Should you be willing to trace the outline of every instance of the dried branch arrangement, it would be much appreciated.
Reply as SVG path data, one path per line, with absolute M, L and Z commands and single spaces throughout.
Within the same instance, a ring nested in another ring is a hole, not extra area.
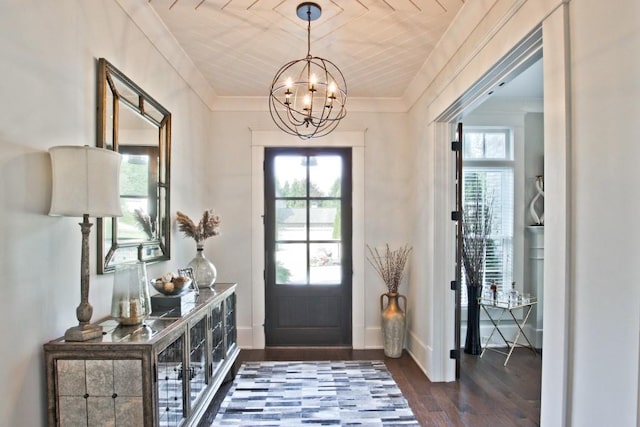
M 407 245 L 396 250 L 391 250 L 387 243 L 385 249 L 382 253 L 376 248 L 372 249 L 367 244 L 368 254 L 367 259 L 381 277 L 388 289 L 388 293 L 397 293 L 401 281 L 403 277 L 405 266 L 412 248 Z
M 462 256 L 467 286 L 482 287 L 483 281 L 486 252 L 490 238 L 492 222 L 492 203 L 482 204 L 477 199 L 475 204 L 464 209 L 463 216 L 463 251 Z
M 191 237 L 195 240 L 197 245 L 203 244 L 206 239 L 220 234 L 220 226 L 221 220 L 219 216 L 215 214 L 213 210 L 206 210 L 203 214 L 202 218 L 197 226 L 187 215 L 179 211 L 177 213 L 177 221 L 179 225 L 178 229 L 187 237 Z

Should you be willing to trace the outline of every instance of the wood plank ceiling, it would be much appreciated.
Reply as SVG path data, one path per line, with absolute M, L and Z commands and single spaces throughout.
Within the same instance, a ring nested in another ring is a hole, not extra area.
M 301 0 L 148 0 L 151 6 L 214 90 L 217 96 L 242 97 L 266 97 L 275 73 L 284 63 L 307 56 L 306 22 L 296 17 L 296 9 Z M 315 0 L 322 8 L 322 16 L 311 24 L 311 54 L 331 60 L 342 70 L 348 85 L 349 97 L 376 98 L 398 98 L 413 90 L 412 82 L 464 2 L 459 0 Z

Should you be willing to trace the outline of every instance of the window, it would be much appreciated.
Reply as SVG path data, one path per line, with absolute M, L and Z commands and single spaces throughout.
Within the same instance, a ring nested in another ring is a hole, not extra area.
M 509 289 L 513 274 L 513 240 L 514 218 L 514 166 L 511 134 L 508 129 L 466 127 L 463 136 L 463 209 L 467 210 L 478 206 L 484 211 L 491 212 L 491 230 L 485 256 L 485 263 L 483 285 L 488 286 L 492 283 L 496 284 L 499 291 Z M 463 270 L 462 281 L 462 305 L 467 306 L 466 284 L 466 278 Z
M 123 158 L 120 175 L 120 194 L 123 216 L 118 218 L 118 242 L 147 241 L 157 237 L 157 217 L 158 207 L 157 203 L 158 197 L 157 173 L 158 167 L 158 146 L 144 146 L 122 145 L 118 148 Z

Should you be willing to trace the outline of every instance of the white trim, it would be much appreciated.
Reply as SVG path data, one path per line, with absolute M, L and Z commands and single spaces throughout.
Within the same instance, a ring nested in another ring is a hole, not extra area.
M 543 337 L 543 356 L 541 425 L 567 425 L 571 399 L 569 362 L 571 354 L 570 313 L 569 303 L 571 287 L 569 242 L 570 238 L 570 106 L 568 5 L 560 0 L 532 0 L 525 3 L 491 38 L 449 83 L 445 84 L 438 96 L 430 102 L 425 119 L 429 126 L 435 124 L 437 130 L 448 129 L 448 123 L 435 121 L 448 109 L 489 69 L 500 60 L 503 54 L 514 47 L 514 42 L 542 23 L 544 54 L 544 94 L 545 172 L 549 181 L 555 184 L 545 192 L 545 223 L 548 251 L 545 255 L 544 286 L 544 320 L 554 328 L 547 328 Z M 446 363 L 454 332 L 447 319 L 454 319 L 454 305 L 449 296 L 436 292 L 444 286 L 434 286 L 434 313 L 438 306 L 444 306 L 444 321 L 436 326 L 433 333 L 435 349 L 433 359 L 435 370 L 428 375 L 433 381 L 440 377 L 447 379 L 454 377 L 454 363 Z M 451 209 L 446 192 L 452 190 L 449 161 L 442 155 L 449 150 L 450 135 L 439 131 L 434 133 L 436 162 L 435 181 L 450 188 L 435 188 L 436 227 L 447 227 L 446 216 Z M 454 274 L 452 264 L 447 260 L 455 237 L 455 232 L 442 235 L 436 234 L 434 255 L 440 262 L 436 264 L 435 283 L 443 283 L 447 273 L 440 268 L 451 267 L 448 279 Z M 442 361 L 443 373 L 437 370 L 437 360 Z
M 450 213 L 456 209 L 455 190 L 455 157 L 450 148 L 450 143 L 453 129 L 449 123 L 434 122 L 434 154 L 435 158 L 434 175 L 434 181 L 441 184 L 434 186 L 434 216 L 435 220 L 433 261 L 434 269 L 434 284 L 448 283 L 455 278 L 455 247 L 456 222 L 451 221 Z M 432 381 L 455 381 L 455 361 L 449 358 L 449 350 L 455 348 L 455 319 L 454 315 L 455 299 L 455 293 L 445 286 L 434 286 L 434 300 L 441 303 L 434 304 L 433 348 L 429 365 L 428 376 Z
M 433 348 L 426 345 L 421 338 L 410 330 L 407 333 L 405 341 L 406 345 L 406 350 L 411 356 L 415 362 L 425 375 L 432 381 L 425 366 L 421 361 L 430 360 L 433 356 Z
M 265 147 L 276 147 L 299 146 L 335 147 L 339 146 L 352 148 L 352 211 L 353 221 L 352 228 L 353 266 L 352 289 L 352 345 L 354 349 L 364 349 L 369 341 L 369 332 L 365 330 L 365 318 L 364 301 L 365 297 L 364 278 L 365 243 L 364 236 L 364 179 L 365 165 L 364 161 L 365 131 L 350 131 L 346 132 L 336 131 L 318 140 L 302 141 L 298 138 L 279 131 L 252 131 L 251 151 L 252 155 L 252 208 L 252 328 L 253 332 L 252 349 L 265 348 L 264 321 L 265 316 L 264 249 L 264 228 L 263 224 L 264 204 L 264 180 L 263 167 Z
M 570 330 L 572 279 L 570 265 L 571 254 L 570 250 L 571 174 L 570 154 L 571 146 L 571 114 L 570 105 L 571 101 L 569 31 L 569 6 L 564 4 L 543 21 L 544 77 L 544 162 L 545 179 L 554 184 L 545 188 L 545 255 L 543 292 L 544 296 L 543 314 L 544 322 L 552 327 L 546 327 L 543 337 L 543 355 L 541 417 L 541 425 L 570 425 L 571 400 L 569 360 L 572 360 L 572 336 Z

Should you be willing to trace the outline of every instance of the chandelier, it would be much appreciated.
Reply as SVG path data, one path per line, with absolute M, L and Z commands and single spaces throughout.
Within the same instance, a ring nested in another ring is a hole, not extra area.
M 303 2 L 297 8 L 297 17 L 307 21 L 307 34 L 308 44 L 307 54 L 305 58 L 289 62 L 280 68 L 273 79 L 269 99 L 269 109 L 272 119 L 281 130 L 289 134 L 297 136 L 304 140 L 324 136 L 332 132 L 346 115 L 345 105 L 347 98 L 346 82 L 342 73 L 335 64 L 328 60 L 318 57 L 312 56 L 310 52 L 310 35 L 311 21 L 318 19 L 321 14 L 321 8 L 318 4 L 310 2 Z

